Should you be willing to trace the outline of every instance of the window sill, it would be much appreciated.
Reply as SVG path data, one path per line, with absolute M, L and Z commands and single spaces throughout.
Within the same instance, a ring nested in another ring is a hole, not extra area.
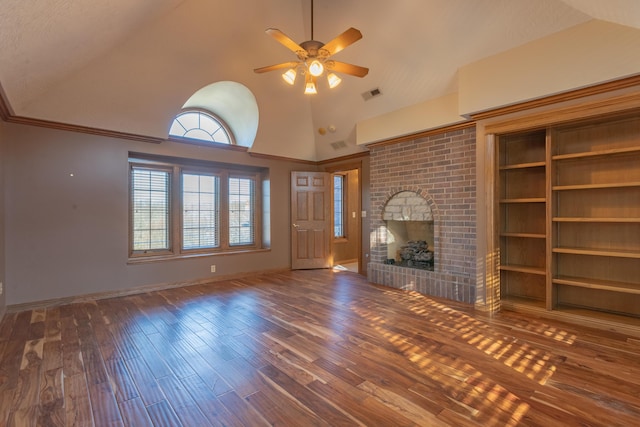
M 263 248 L 257 249 L 254 248 L 250 249 L 243 249 L 222 251 L 213 253 L 182 254 L 174 255 L 143 256 L 137 257 L 132 257 L 128 258 L 127 263 L 129 265 L 142 264 L 160 262 L 173 261 L 198 258 L 213 257 L 231 255 L 238 255 L 265 252 L 269 252 L 271 248 Z
M 341 237 L 339 238 L 334 238 L 333 243 L 337 244 L 344 243 L 348 243 L 349 241 L 349 239 L 345 237 Z

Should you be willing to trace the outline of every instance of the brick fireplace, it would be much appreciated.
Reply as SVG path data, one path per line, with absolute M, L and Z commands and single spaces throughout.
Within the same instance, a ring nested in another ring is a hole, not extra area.
M 473 304 L 476 296 L 476 142 L 475 127 L 468 127 L 463 129 L 392 144 L 370 147 L 371 223 L 370 238 L 371 243 L 368 277 L 371 282 L 396 288 L 412 290 L 428 295 L 437 296 Z M 420 198 L 424 203 L 411 202 L 428 208 L 427 220 L 432 219 L 431 231 L 433 243 L 429 245 L 434 253 L 433 270 L 396 265 L 389 262 L 390 254 L 389 247 L 394 239 L 394 233 L 389 228 L 389 205 L 395 205 L 394 196 L 400 195 Z

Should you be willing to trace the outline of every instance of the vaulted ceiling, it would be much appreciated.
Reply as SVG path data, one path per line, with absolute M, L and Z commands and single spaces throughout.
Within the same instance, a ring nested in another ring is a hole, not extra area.
M 293 54 L 265 33 L 265 28 L 278 28 L 298 43 L 311 39 L 311 0 L 250 0 L 228 1 L 206 0 L 47 0 L 41 1 L 3 0 L 0 12 L 0 82 L 12 116 L 63 123 L 165 139 L 172 119 L 196 91 L 218 81 L 234 81 L 246 86 L 256 99 L 260 121 L 251 151 L 308 160 L 321 160 L 365 150 L 364 146 L 356 144 L 356 123 L 457 91 L 457 72 L 462 66 L 595 19 L 640 29 L 640 2 L 633 0 L 402 0 L 314 0 L 314 38 L 325 43 L 352 26 L 359 29 L 364 38 L 335 55 L 336 60 L 368 67 L 371 72 L 364 78 L 343 76 L 343 84 L 332 90 L 320 85 L 318 95 L 304 95 L 300 81 L 292 87 L 285 84 L 277 71 L 257 75 L 252 69 L 295 59 Z M 365 101 L 363 94 L 378 88 L 380 95 Z M 319 128 L 336 130 L 321 133 Z

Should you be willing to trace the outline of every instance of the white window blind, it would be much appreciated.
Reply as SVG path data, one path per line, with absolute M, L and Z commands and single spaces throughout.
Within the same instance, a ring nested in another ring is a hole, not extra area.
M 131 260 L 160 259 L 254 250 L 262 247 L 263 212 L 261 195 L 264 182 L 261 169 L 223 164 L 140 154 L 140 157 L 130 158 L 130 231 L 129 256 Z
M 229 177 L 229 243 L 231 246 L 244 245 L 250 245 L 255 243 L 255 181 L 253 178 L 239 177 Z
M 344 185 L 345 179 L 344 175 L 334 175 L 334 187 L 333 191 L 334 207 L 334 237 L 345 237 L 344 218 L 345 218 L 344 205 Z
M 171 173 L 166 171 L 132 167 L 131 172 L 132 218 L 132 227 L 133 251 L 142 251 L 168 250 L 170 246 L 170 181 Z
M 219 246 L 219 177 L 210 175 L 189 173 L 182 173 L 182 249 L 190 249 L 213 248 Z

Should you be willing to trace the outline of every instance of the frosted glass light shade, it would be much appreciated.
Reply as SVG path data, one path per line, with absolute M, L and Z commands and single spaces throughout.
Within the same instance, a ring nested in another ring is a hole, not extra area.
M 304 93 L 307 94 L 316 94 L 317 92 L 315 84 L 313 81 L 307 81 L 305 85 L 305 89 Z
M 310 74 L 316 77 L 321 75 L 323 73 L 324 69 L 324 68 L 321 62 L 317 60 L 313 60 L 309 65 L 308 67 L 309 71 Z
M 329 86 L 332 89 L 339 85 L 341 82 L 343 80 L 334 73 L 330 73 L 329 75 L 328 73 L 327 79 Z
M 290 85 L 293 85 L 295 81 L 297 75 L 296 70 L 292 68 L 282 74 L 282 79 L 283 77 L 284 81 Z

